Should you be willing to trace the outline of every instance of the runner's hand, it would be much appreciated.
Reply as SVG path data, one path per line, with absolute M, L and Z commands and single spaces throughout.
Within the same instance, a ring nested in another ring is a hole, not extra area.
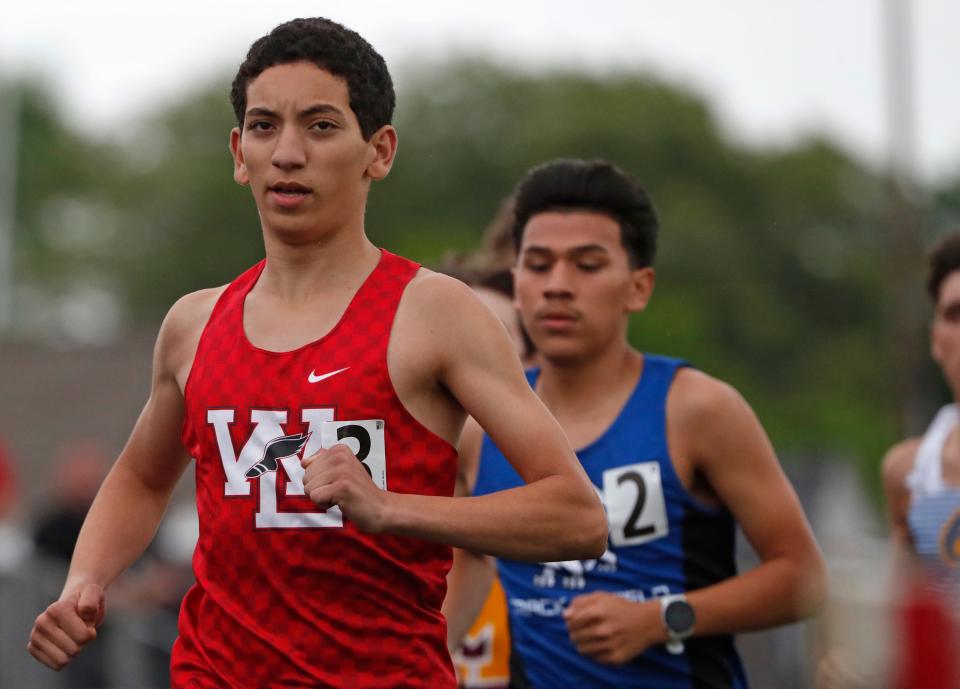
M 65 593 L 60 599 L 49 606 L 35 621 L 27 647 L 32 656 L 45 665 L 59 671 L 76 655 L 84 645 L 97 637 L 96 627 L 102 622 L 105 610 L 103 589 L 99 585 L 87 583 L 71 592 Z
M 383 530 L 389 494 L 375 485 L 367 470 L 347 445 L 338 444 L 329 449 L 323 449 L 301 461 L 305 471 L 303 482 L 307 496 L 323 510 L 335 505 L 341 509 L 343 515 L 365 532 L 377 533 Z
M 659 617 L 659 605 L 656 601 L 634 602 L 613 594 L 604 592 L 595 592 L 576 597 L 563 613 L 571 640 L 581 654 L 605 664 L 621 664 L 629 661 L 659 641 L 649 631 L 654 630 L 659 631 L 662 627 Z

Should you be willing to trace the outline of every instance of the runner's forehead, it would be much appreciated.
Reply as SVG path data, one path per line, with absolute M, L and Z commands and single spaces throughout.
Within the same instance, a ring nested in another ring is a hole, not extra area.
M 558 210 L 539 213 L 531 217 L 524 229 L 523 240 L 520 248 L 521 254 L 538 253 L 561 254 L 596 252 L 613 253 L 619 250 L 623 250 L 620 227 L 616 220 L 605 214 L 593 211 L 571 210 Z
M 569 246 L 546 246 L 538 244 L 525 245 L 522 249 L 522 254 L 525 256 L 536 257 L 541 256 L 551 258 L 557 256 L 564 256 L 575 258 L 586 256 L 593 254 L 600 254 L 605 255 L 610 253 L 610 249 L 606 246 L 599 244 L 588 244 Z

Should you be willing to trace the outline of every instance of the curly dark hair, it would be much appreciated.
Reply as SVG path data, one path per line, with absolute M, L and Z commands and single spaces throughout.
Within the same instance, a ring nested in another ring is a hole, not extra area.
M 610 162 L 603 160 L 557 159 L 532 168 L 520 182 L 514 194 L 515 205 L 513 229 L 514 246 L 519 251 L 526 226 L 531 217 L 539 213 L 557 210 L 584 210 L 607 214 L 619 223 L 621 230 L 621 240 L 633 268 L 647 267 L 653 264 L 656 252 L 658 225 L 656 212 L 646 190 L 628 174 Z
M 955 271 L 960 270 L 960 228 L 956 228 L 929 248 L 928 255 L 928 273 L 926 285 L 927 292 L 933 304 L 937 304 L 941 287 L 946 278 Z
M 395 95 L 392 81 L 384 59 L 374 48 L 357 33 L 333 21 L 323 18 L 298 18 L 280 25 L 252 44 L 232 83 L 230 98 L 238 123 L 242 128 L 246 106 L 247 87 L 251 81 L 272 66 L 303 61 L 310 62 L 336 76 L 344 79 L 347 83 L 351 108 L 358 119 L 363 137 L 367 140 L 381 127 L 391 123 L 395 104 Z

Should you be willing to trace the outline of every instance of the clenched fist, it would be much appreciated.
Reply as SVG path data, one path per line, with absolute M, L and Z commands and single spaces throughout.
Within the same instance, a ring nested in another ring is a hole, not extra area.
M 581 654 L 605 664 L 620 664 L 628 662 L 652 645 L 663 641 L 664 634 L 659 617 L 659 603 L 655 601 L 633 602 L 607 592 L 594 592 L 576 597 L 563 613 L 571 640 Z
M 99 585 L 87 583 L 64 595 L 57 601 L 51 604 L 36 620 L 31 633 L 27 648 L 33 657 L 48 667 L 59 671 L 76 655 L 84 645 L 96 638 L 97 634 L 96 628 L 102 622 L 105 610 L 103 589 Z
M 375 485 L 368 469 L 345 444 L 338 444 L 329 449 L 323 449 L 301 461 L 305 471 L 303 481 L 306 495 L 323 510 L 337 505 L 344 515 L 361 530 L 370 533 L 381 533 L 386 526 L 390 494 Z

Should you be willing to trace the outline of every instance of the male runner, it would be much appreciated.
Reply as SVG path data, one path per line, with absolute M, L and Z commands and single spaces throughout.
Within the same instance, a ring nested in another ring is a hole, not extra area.
M 944 236 L 930 251 L 926 290 L 934 308 L 930 334 L 932 357 L 940 367 L 954 401 L 941 408 L 922 437 L 907 438 L 890 448 L 883 461 L 883 479 L 896 556 L 898 573 L 904 581 L 898 582 L 905 599 L 898 629 L 901 639 L 901 650 L 893 686 L 953 688 L 960 687 L 960 665 L 955 654 L 960 635 L 960 480 L 960 413 L 956 404 L 960 396 L 960 232 Z M 827 682 L 828 668 L 821 667 L 821 686 L 842 686 L 841 681 Z M 843 675 L 842 667 L 837 667 L 832 674 Z
M 840 646 L 829 650 L 819 664 L 816 685 L 819 689 L 864 689 L 877 686 L 950 689 L 960 686 L 960 669 L 955 652 L 960 633 L 957 602 L 960 598 L 960 414 L 956 403 L 960 396 L 960 231 L 944 236 L 929 252 L 926 289 L 934 310 L 930 333 L 931 354 L 952 393 L 953 401 L 939 409 L 923 436 L 903 439 L 888 450 L 882 463 L 882 476 L 894 549 L 894 605 L 896 624 L 893 634 L 897 647 L 891 667 L 865 667 L 849 662 Z M 892 674 L 885 683 L 882 674 Z
M 519 254 L 515 274 L 516 302 L 543 365 L 528 372 L 529 382 L 559 421 L 606 507 L 610 529 L 610 546 L 601 558 L 530 564 L 500 557 L 499 574 L 507 596 L 515 661 L 514 687 L 642 687 L 650 689 L 745 687 L 745 678 L 733 644 L 732 633 L 782 624 L 814 613 L 824 597 L 824 563 L 799 504 L 755 415 L 733 388 L 677 360 L 635 351 L 626 340 L 629 315 L 644 310 L 653 292 L 657 218 L 645 191 L 617 167 L 603 161 L 557 160 L 531 170 L 516 190 L 515 240 Z M 502 455 L 496 438 L 484 437 L 474 494 L 483 495 L 522 484 Z M 734 529 L 738 523 L 763 562 L 739 576 L 734 563 Z M 464 628 L 457 615 L 473 613 L 469 605 L 447 605 L 452 629 Z M 451 575 L 450 600 L 470 600 L 460 589 L 470 578 Z M 472 569 L 482 571 L 483 560 L 474 556 Z
M 296 19 L 254 42 L 234 81 L 231 96 L 239 125 L 230 134 L 235 180 L 250 187 L 262 224 L 266 258 L 228 285 L 187 295 L 172 307 L 157 338 L 151 394 L 126 446 L 103 485 L 83 527 L 62 596 L 37 618 L 28 647 L 40 662 L 59 669 L 91 639 L 104 613 L 104 592 L 114 578 L 144 552 L 189 456 L 195 458 L 200 535 L 194 559 L 196 585 L 185 595 L 172 662 L 173 687 L 344 687 L 455 687 L 440 609 L 452 545 L 512 558 L 533 560 L 599 556 L 607 533 L 601 506 L 555 421 L 526 384 L 505 330 L 466 286 L 373 246 L 364 233 L 364 211 L 370 183 L 388 175 L 397 148 L 391 79 L 382 58 L 359 35 L 325 19 Z M 457 437 L 468 412 L 503 446 L 527 485 L 481 498 L 453 498 Z
M 937 581 L 937 587 L 960 586 L 960 491 L 960 419 L 956 400 L 960 398 L 960 233 L 946 236 L 930 251 L 927 290 L 934 308 L 931 330 L 931 351 L 953 395 L 954 401 L 941 409 L 923 437 L 912 437 L 897 443 L 886 454 L 883 464 L 883 477 L 894 541 L 903 557 L 900 563 L 922 565 L 926 573 Z

